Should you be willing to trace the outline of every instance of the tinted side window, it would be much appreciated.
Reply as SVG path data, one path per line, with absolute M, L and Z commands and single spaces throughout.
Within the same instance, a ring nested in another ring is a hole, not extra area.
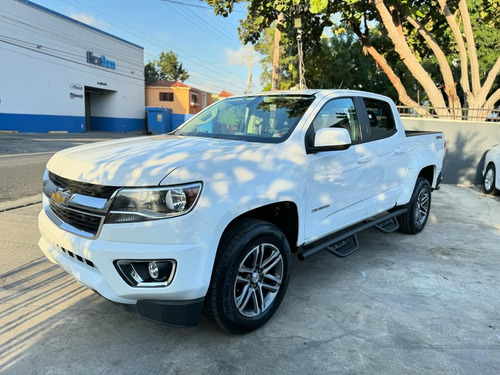
M 314 133 L 316 133 L 318 129 L 330 127 L 339 127 L 344 128 L 349 131 L 353 143 L 361 141 L 361 134 L 359 121 L 353 101 L 351 98 L 341 98 L 332 100 L 326 103 L 313 121 Z
M 371 139 L 373 140 L 382 139 L 390 136 L 396 132 L 396 128 L 391 107 L 389 103 L 374 99 L 363 98 L 366 108 L 369 121 L 369 125 L 371 130 Z

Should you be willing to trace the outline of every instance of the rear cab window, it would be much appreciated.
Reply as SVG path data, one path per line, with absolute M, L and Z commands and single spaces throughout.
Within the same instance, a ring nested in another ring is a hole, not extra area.
M 369 125 L 368 129 L 369 133 L 369 138 L 372 140 L 377 140 L 387 138 L 395 134 L 397 130 L 392 110 L 390 104 L 384 101 L 370 98 L 363 98 L 368 118 Z

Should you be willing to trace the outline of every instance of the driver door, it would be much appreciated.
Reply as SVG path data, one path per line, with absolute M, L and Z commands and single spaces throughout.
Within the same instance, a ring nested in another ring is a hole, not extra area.
M 350 221 L 357 220 L 365 213 L 360 211 L 359 203 L 367 199 L 370 193 L 368 176 L 365 172 L 369 167 L 370 159 L 366 154 L 367 150 L 362 142 L 363 137 L 356 107 L 352 98 L 337 98 L 326 103 L 315 118 L 308 132 L 315 132 L 319 129 L 327 127 L 340 127 L 348 130 L 351 137 L 352 144 L 347 150 L 333 151 L 322 151 L 308 155 L 307 178 L 306 218 L 305 235 L 306 242 L 311 242 L 337 229 Z

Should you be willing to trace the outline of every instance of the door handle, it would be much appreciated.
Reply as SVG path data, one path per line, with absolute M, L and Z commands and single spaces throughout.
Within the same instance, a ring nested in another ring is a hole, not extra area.
M 370 161 L 371 159 L 370 157 L 366 156 L 362 156 L 356 160 L 358 161 L 356 162 L 361 163 L 366 163 Z
M 394 150 L 394 154 L 399 155 L 403 154 L 405 153 L 405 149 L 403 147 L 399 147 Z

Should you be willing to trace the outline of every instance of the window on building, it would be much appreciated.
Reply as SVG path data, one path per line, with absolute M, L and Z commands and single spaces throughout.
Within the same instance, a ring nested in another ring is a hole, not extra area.
M 191 93 L 190 96 L 190 101 L 191 105 L 197 106 L 198 104 L 198 94 L 196 93 Z
M 159 100 L 162 101 L 168 101 L 172 102 L 174 101 L 174 97 L 172 92 L 160 92 L 159 95 Z

